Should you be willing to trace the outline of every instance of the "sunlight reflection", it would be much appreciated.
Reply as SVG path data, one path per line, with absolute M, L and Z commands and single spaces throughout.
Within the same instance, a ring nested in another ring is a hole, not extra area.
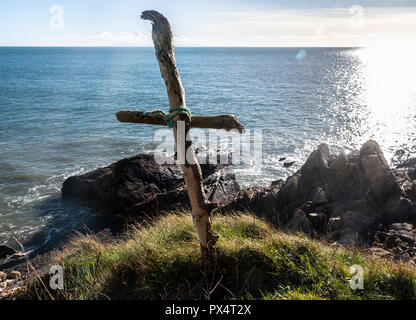
M 398 141 L 403 141 L 403 137 L 408 135 L 413 131 L 414 123 L 414 115 L 416 108 L 416 87 L 414 84 L 414 79 L 416 75 L 416 52 L 415 47 L 398 47 L 393 45 L 388 47 L 375 47 L 356 50 L 353 54 L 359 58 L 361 66 L 359 72 L 363 79 L 361 94 L 359 98 L 367 108 L 368 116 L 369 136 L 390 148 L 388 156 L 392 156 L 393 151 L 393 146 L 398 149 L 403 146 L 398 145 Z
M 416 68 L 415 51 L 410 49 L 386 48 L 368 48 L 357 51 L 363 64 L 363 71 L 367 87 L 366 98 L 368 105 L 376 114 L 382 117 L 389 116 L 401 115 L 406 112 L 415 100 L 416 88 L 414 85 L 414 78 L 416 74 Z

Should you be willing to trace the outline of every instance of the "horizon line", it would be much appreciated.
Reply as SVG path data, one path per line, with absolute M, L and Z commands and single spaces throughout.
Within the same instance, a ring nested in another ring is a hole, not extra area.
M 366 46 L 173 46 L 176 48 L 366 48 Z M 106 46 L 93 46 L 95 45 L 87 46 L 72 46 L 40 45 L 0 45 L 0 48 L 153 48 L 154 50 L 154 46 L 110 46 L 112 45 Z

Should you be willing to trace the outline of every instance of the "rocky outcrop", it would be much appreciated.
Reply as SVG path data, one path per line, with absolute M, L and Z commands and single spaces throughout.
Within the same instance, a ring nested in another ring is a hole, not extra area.
M 268 187 L 252 187 L 241 191 L 231 170 L 224 170 L 224 166 L 200 165 L 203 172 L 205 190 L 210 201 L 220 203 L 220 212 L 237 211 L 250 211 L 261 217 L 286 230 L 299 231 L 341 244 L 365 244 L 380 243 L 385 240 L 389 243 L 393 236 L 405 241 L 405 232 L 410 240 L 409 226 L 403 227 L 406 223 L 412 226 L 416 224 L 416 159 L 409 159 L 392 169 L 388 165 L 379 145 L 371 140 L 362 145 L 361 149 L 347 154 L 331 155 L 327 146 L 323 144 L 313 151 L 300 170 L 285 180 L 276 180 Z M 82 200 L 93 205 L 104 212 L 139 215 L 148 215 L 157 212 L 189 206 L 188 199 L 180 169 L 172 165 L 158 165 L 150 155 L 139 155 L 138 156 L 122 160 L 112 165 L 78 177 L 72 177 L 65 181 L 62 190 L 63 196 Z M 398 224 L 402 225 L 400 232 L 392 231 Z M 379 250 L 387 250 L 384 246 Z
M 331 229 L 327 235 L 328 239 L 334 239 L 346 243 L 361 241 L 369 237 L 382 225 L 386 225 L 396 222 L 414 222 L 416 217 L 415 204 L 402 187 L 410 182 L 402 176 L 403 183 L 398 178 L 398 173 L 394 173 L 389 167 L 378 144 L 370 140 L 363 145 L 359 152 L 353 152 L 348 155 L 341 154 L 335 157 L 328 154 L 326 147 L 321 146 L 313 160 L 316 165 L 301 169 L 301 175 L 306 175 L 310 184 L 319 184 L 323 189 L 328 199 L 328 203 L 323 207 L 327 212 L 329 218 L 339 218 L 338 230 Z M 314 174 L 310 170 L 315 170 L 319 174 Z M 405 175 L 405 169 L 400 174 Z M 307 196 L 311 197 L 310 193 L 306 192 Z
M 279 202 L 280 194 L 279 196 L 280 187 L 282 182 L 280 182 L 267 188 L 259 187 L 252 187 L 241 191 L 228 197 L 225 202 L 221 203 L 220 209 L 224 212 L 229 211 L 249 211 L 274 223 L 277 225 L 281 225 L 287 222 L 286 218 L 282 223 L 278 219 L 283 219 L 282 215 L 277 211 L 279 208 Z
M 311 235 L 313 234 L 313 227 L 311 222 L 306 215 L 302 210 L 297 208 L 294 211 L 290 221 L 286 224 L 286 229 L 296 232 L 302 232 L 306 234 Z
M 411 199 L 412 201 L 416 201 L 416 158 L 411 158 L 401 163 L 394 169 L 392 171 L 398 183 L 402 190 L 403 196 L 408 199 Z
M 0 245 L 0 260 L 17 253 L 17 251 L 10 247 L 5 245 Z
M 222 207 L 224 211 L 231 210 L 248 210 L 265 217 L 269 220 L 286 229 L 317 235 L 329 241 L 336 241 L 342 244 L 364 243 L 372 240 L 376 232 L 385 226 L 395 223 L 407 222 L 416 223 L 415 195 L 416 161 L 410 160 L 394 170 L 390 169 L 377 142 L 370 140 L 363 145 L 360 150 L 347 154 L 331 155 L 326 145 L 322 144 L 311 154 L 300 170 L 283 181 L 278 181 L 266 188 L 252 188 L 241 191 L 236 195 L 231 197 Z
M 410 261 L 414 257 L 416 253 L 415 239 L 416 231 L 413 225 L 408 223 L 394 223 L 387 226 L 376 232 L 373 245 L 374 246 L 382 249 L 395 259 L 406 262 Z
M 63 198 L 77 199 L 95 208 L 104 213 L 128 215 L 149 215 L 156 212 L 190 206 L 180 167 L 175 165 L 159 165 L 152 155 L 141 154 L 134 157 L 123 159 L 107 167 L 98 169 L 83 175 L 71 177 L 64 181 L 62 188 L 62 194 Z M 228 195 L 239 191 L 239 186 L 232 172 L 222 172 L 226 165 L 201 164 L 205 190 L 209 199 L 215 202 L 222 202 Z

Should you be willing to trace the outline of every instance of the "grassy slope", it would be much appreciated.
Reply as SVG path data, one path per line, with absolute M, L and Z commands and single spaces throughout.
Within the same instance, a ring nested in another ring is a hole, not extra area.
M 332 247 L 322 242 L 312 240 L 302 235 L 290 235 L 273 230 L 267 223 L 251 215 L 215 216 L 213 227 L 220 236 L 218 244 L 220 268 L 224 274 L 217 288 L 221 293 L 221 298 L 254 299 L 416 299 L 416 273 L 409 266 L 394 264 L 372 257 L 366 257 L 357 252 Z M 133 228 L 126 239 L 116 244 L 103 243 L 93 236 L 78 236 L 67 244 L 63 251 L 56 253 L 53 263 L 65 266 L 65 290 L 52 295 L 67 299 L 192 299 L 201 298 L 214 287 L 215 283 L 207 283 L 200 271 L 200 249 L 196 234 L 189 214 L 173 214 L 159 218 L 153 222 Z M 349 268 L 355 264 L 362 266 L 365 271 L 364 290 L 351 291 L 348 281 L 350 277 Z M 51 298 L 39 283 L 33 285 L 23 297 L 28 298 Z

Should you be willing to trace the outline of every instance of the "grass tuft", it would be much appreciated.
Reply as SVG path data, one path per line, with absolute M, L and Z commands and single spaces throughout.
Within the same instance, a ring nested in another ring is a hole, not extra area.
M 205 280 L 200 267 L 200 246 L 189 212 L 165 215 L 153 221 L 140 224 L 131 228 L 125 240 L 115 243 L 104 243 L 92 235 L 78 235 L 66 244 L 62 250 L 54 254 L 51 264 L 58 264 L 65 267 L 65 279 L 64 290 L 52 293 L 57 299 L 201 299 L 216 286 L 217 297 L 225 299 L 297 299 L 301 300 L 342 299 L 416 299 L 416 272 L 410 265 L 393 263 L 374 257 L 365 256 L 356 251 L 334 248 L 323 242 L 312 240 L 301 234 L 288 234 L 275 230 L 264 221 L 250 214 L 219 216 L 214 217 L 213 228 L 220 237 L 217 245 L 219 256 L 218 262 L 220 271 L 218 286 Z M 364 290 L 351 290 L 349 283 L 351 277 L 350 268 L 353 264 L 364 268 Z M 44 288 L 34 281 L 19 298 L 51 299 Z

